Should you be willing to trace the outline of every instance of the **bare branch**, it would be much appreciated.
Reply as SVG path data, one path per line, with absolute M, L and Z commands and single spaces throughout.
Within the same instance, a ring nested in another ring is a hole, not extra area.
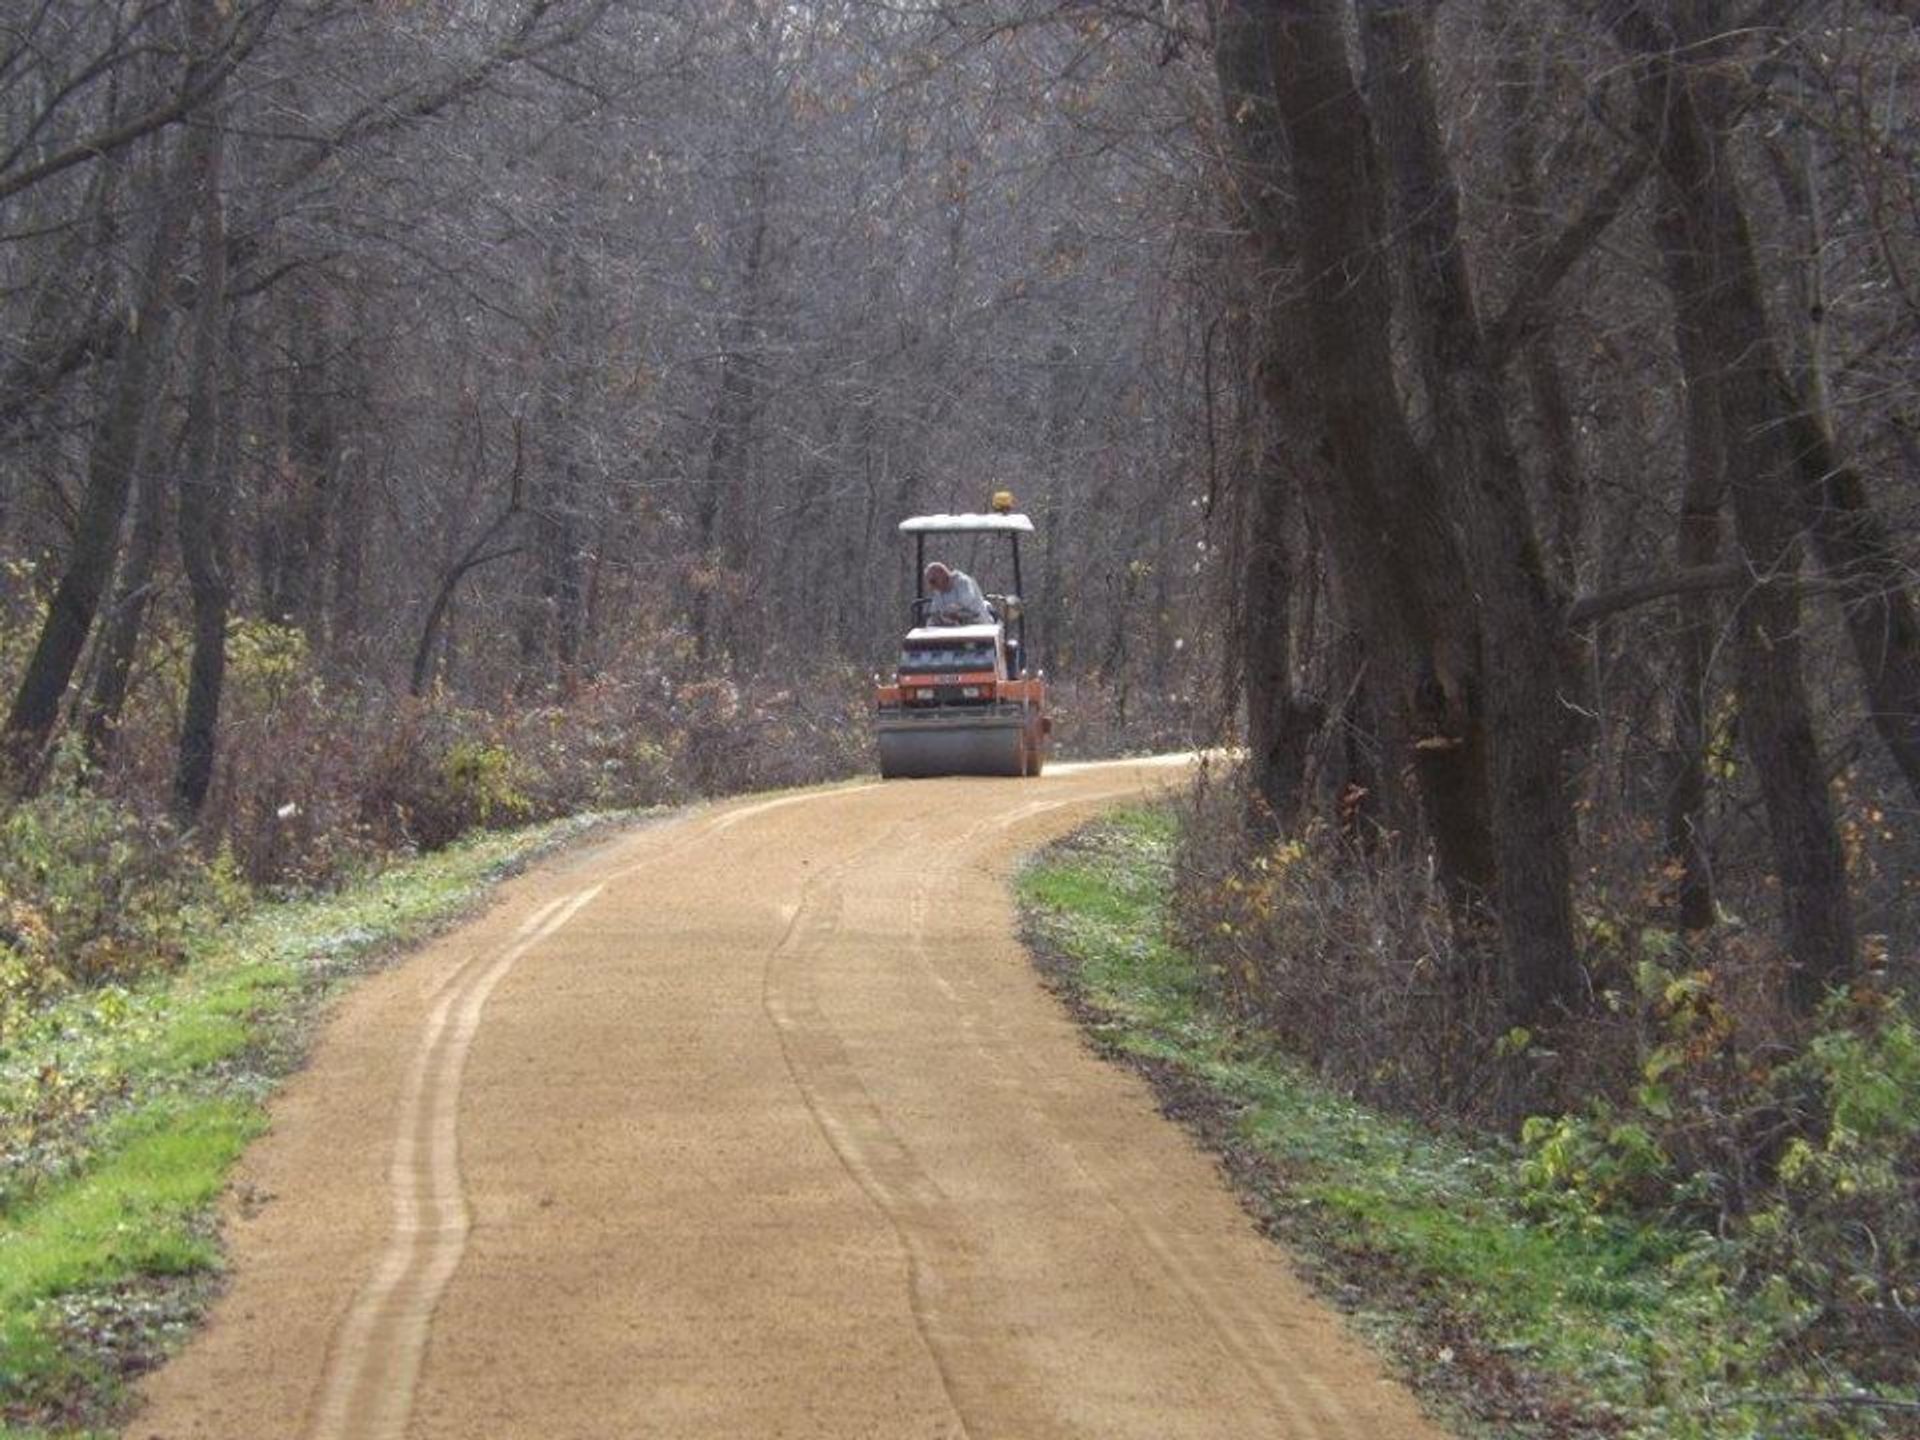
M 1623 586 L 1614 590 L 1580 598 L 1568 605 L 1564 619 L 1568 629 L 1580 628 L 1612 615 L 1658 600 L 1684 594 L 1695 594 L 1733 588 L 1751 578 L 1751 573 L 1743 564 L 1729 563 L 1689 569 Z
M 236 20 L 217 53 L 218 63 L 189 65 L 186 82 L 173 98 L 124 123 L 88 137 L 34 165 L 0 180 L 0 202 L 72 167 L 104 157 L 148 135 L 186 119 L 215 94 L 264 37 L 283 0 L 263 0 L 257 8 Z
M 1650 170 L 1650 156 L 1642 149 L 1625 155 L 1576 216 L 1555 238 L 1543 245 L 1490 330 L 1488 340 L 1490 360 L 1497 366 L 1504 364 L 1543 321 L 1548 301 L 1573 267 L 1585 256 L 1630 204 Z

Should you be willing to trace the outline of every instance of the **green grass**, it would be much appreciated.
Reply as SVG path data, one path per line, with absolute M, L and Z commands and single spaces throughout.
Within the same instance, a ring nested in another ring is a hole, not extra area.
M 195 1234 L 188 1223 L 217 1190 L 220 1176 L 261 1124 L 256 1108 L 234 1100 L 161 1103 L 133 1112 L 112 1124 L 102 1149 L 106 1158 L 92 1169 L 85 1182 L 59 1188 L 22 1214 L 0 1241 L 0 1306 L 11 1318 L 42 1297 L 70 1293 L 100 1274 L 185 1274 L 204 1267 L 213 1255 L 204 1235 Z
M 1785 1410 L 1754 1398 L 1755 1392 L 1819 1388 L 1810 1379 L 1773 1373 L 1765 1317 L 1742 1313 L 1716 1241 L 1651 1225 L 1592 1217 L 1577 1225 L 1545 1222 L 1526 1202 L 1515 1153 L 1494 1144 L 1467 1144 L 1372 1110 L 1331 1090 L 1214 1007 L 1202 969 L 1165 939 L 1175 819 L 1158 810 L 1122 813 L 1047 853 L 1021 876 L 1020 891 L 1032 937 L 1065 960 L 1098 1040 L 1111 1051 L 1168 1066 L 1213 1091 L 1231 1117 L 1229 1143 L 1262 1157 L 1261 1203 L 1308 1268 L 1350 1301 L 1361 1292 L 1362 1321 L 1454 1403 L 1477 1413 L 1476 1428 L 1507 1434 L 1617 1433 L 1674 1440 L 1885 1433 L 1896 1413 Z M 1477 1386 L 1515 1386 L 1551 1401 L 1545 1428 L 1512 1413 L 1527 1406 L 1488 1402 Z M 1463 1327 L 1495 1366 L 1464 1375 L 1444 1339 Z
M 190 1321 L 221 1258 L 210 1215 L 229 1167 L 265 1122 L 264 1101 L 304 1050 L 312 1019 L 327 997 L 377 959 L 448 924 L 522 862 L 597 823 L 589 817 L 481 837 L 392 867 L 336 894 L 264 905 L 225 925 L 208 921 L 184 970 L 151 983 L 78 992 L 34 1015 L 0 1054 L 0 1117 L 7 1146 L 0 1178 L 0 1440 L 89 1435 L 116 1416 L 129 1374 Z

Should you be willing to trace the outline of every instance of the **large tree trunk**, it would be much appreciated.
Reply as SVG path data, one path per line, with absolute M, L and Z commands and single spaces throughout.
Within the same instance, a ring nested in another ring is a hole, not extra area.
M 1572 946 L 1559 703 L 1558 607 L 1537 549 L 1494 367 L 1485 351 L 1463 266 L 1452 185 L 1434 115 L 1420 20 L 1411 10 L 1372 11 L 1368 39 L 1382 83 L 1377 96 L 1409 248 L 1412 334 L 1437 422 L 1437 461 L 1416 442 L 1403 409 L 1392 352 L 1392 286 L 1382 260 L 1387 180 L 1376 167 L 1370 116 L 1347 61 L 1343 8 L 1331 0 L 1228 7 L 1223 36 L 1260 38 L 1288 151 L 1304 325 L 1332 463 L 1340 478 L 1326 520 L 1343 532 L 1355 578 L 1378 593 L 1418 664 L 1410 685 L 1417 735 L 1414 758 L 1439 872 L 1462 919 L 1499 916 L 1504 992 L 1517 1018 L 1534 1019 L 1576 1003 L 1583 983 Z M 1233 91 L 1247 76 L 1222 64 L 1231 120 L 1247 135 L 1259 109 Z M 1499 668 L 1484 664 L 1485 644 L 1498 646 Z
M 1294 828 L 1302 808 L 1308 756 L 1324 719 L 1321 709 L 1296 693 L 1293 636 L 1293 597 L 1296 583 L 1287 538 L 1293 488 L 1284 458 L 1270 451 L 1255 473 L 1248 547 L 1243 573 L 1243 674 L 1251 782 L 1260 807 L 1259 820 L 1276 835 Z
M 1673 691 L 1673 748 L 1665 820 L 1666 854 L 1679 868 L 1675 918 L 1684 930 L 1703 930 L 1715 922 L 1711 856 L 1706 829 L 1711 666 L 1722 618 L 1711 594 L 1680 597 L 1673 610 L 1679 671 Z M 1685 480 L 1676 549 L 1681 571 L 1711 566 L 1719 556 L 1726 482 L 1724 422 L 1716 369 L 1692 308 L 1676 309 L 1675 340 L 1684 386 L 1686 433 Z M 1663 205 L 1655 226 L 1670 289 L 1674 296 L 1703 293 L 1709 282 L 1688 242 L 1683 219 L 1670 205 Z
M 226 512 L 230 501 L 232 455 L 219 409 L 222 383 L 227 366 L 227 246 L 222 188 L 223 129 L 211 123 L 196 158 L 192 192 L 198 199 L 199 286 L 194 309 L 184 454 L 178 496 L 177 525 L 180 550 L 191 599 L 193 641 L 174 773 L 173 796 L 175 814 L 183 825 L 194 825 L 202 813 L 213 778 L 224 677 L 227 619 L 231 593 L 227 554 Z M 198 0 L 194 13 L 201 27 L 209 23 L 218 0 Z
M 1683 222 L 1688 261 L 1675 302 L 1681 324 L 1693 327 L 1718 381 L 1735 537 L 1753 579 L 1736 612 L 1735 649 L 1741 728 L 1767 811 L 1792 967 L 1788 989 L 1793 1002 L 1807 1009 L 1854 967 L 1854 935 L 1844 862 L 1801 666 L 1802 609 L 1798 581 L 1803 525 L 1799 457 L 1780 422 L 1783 400 L 1789 401 L 1723 127 L 1727 106 L 1713 67 L 1714 6 L 1676 5 L 1677 28 L 1668 31 L 1636 7 L 1616 16 L 1617 28 L 1646 57 L 1639 83 L 1642 126 L 1656 151 L 1671 204 Z
M 1251 458 L 1245 551 L 1240 563 L 1236 678 L 1246 703 L 1251 790 L 1261 811 L 1255 818 L 1278 833 L 1293 827 L 1305 802 L 1306 764 L 1325 712 L 1295 692 L 1292 599 L 1296 584 L 1287 541 L 1289 512 L 1298 501 L 1320 516 L 1338 551 L 1326 564 L 1349 620 L 1366 625 L 1368 593 L 1349 579 L 1365 563 L 1349 529 L 1331 521 L 1327 498 L 1334 484 L 1311 440 L 1324 428 L 1304 348 L 1304 323 L 1293 300 L 1295 242 L 1287 198 L 1286 145 L 1267 72 L 1268 22 L 1237 6 L 1226 14 L 1216 42 L 1216 62 L 1228 121 L 1230 202 L 1247 231 L 1249 326 L 1235 328 L 1241 342 L 1228 345 L 1229 360 L 1247 372 L 1235 418 L 1242 434 L 1233 452 Z
M 1498 899 L 1507 1001 L 1517 1017 L 1528 1021 L 1577 1005 L 1586 984 L 1573 947 L 1569 849 L 1570 807 L 1563 770 L 1562 604 L 1546 572 L 1502 395 L 1502 384 L 1483 337 L 1458 222 L 1458 193 L 1439 129 L 1423 13 L 1413 5 L 1377 4 L 1364 13 L 1362 39 L 1408 267 L 1411 343 L 1433 412 L 1440 473 L 1462 526 L 1480 605 L 1484 645 L 1497 660 L 1479 672 L 1491 741 L 1492 812 L 1499 874 Z
M 1369 653 L 1382 658 L 1382 690 L 1402 693 L 1415 739 L 1412 758 L 1439 876 L 1457 915 L 1468 921 L 1485 914 L 1498 880 L 1486 775 L 1484 720 L 1475 678 L 1479 641 L 1464 565 L 1439 501 L 1436 477 L 1405 423 L 1389 347 L 1392 295 L 1380 248 L 1380 197 L 1366 110 L 1347 64 L 1341 17 L 1329 0 L 1284 6 L 1238 0 L 1224 8 L 1220 32 L 1222 89 L 1228 123 L 1247 156 L 1253 199 L 1286 215 L 1291 231 L 1280 234 L 1253 209 L 1255 221 L 1299 266 L 1286 320 L 1298 329 L 1331 479 L 1315 508 L 1316 521 L 1330 538 L 1344 593 L 1356 602 L 1354 619 L 1367 630 Z M 1284 152 L 1289 206 L 1273 174 Z

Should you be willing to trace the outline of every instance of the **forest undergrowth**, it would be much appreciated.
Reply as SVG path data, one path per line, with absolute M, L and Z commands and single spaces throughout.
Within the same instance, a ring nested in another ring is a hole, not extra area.
M 259 1127 L 263 1099 L 304 1048 L 304 1026 L 340 978 L 463 911 L 509 868 L 599 816 L 846 775 L 864 766 L 863 687 L 849 671 L 801 695 L 659 653 L 555 694 L 511 696 L 486 710 L 437 693 L 411 700 L 328 671 L 295 629 L 237 620 L 231 627 L 222 760 L 200 822 L 183 832 L 166 804 L 185 648 L 163 644 L 137 679 L 121 725 L 92 755 L 77 733 L 45 758 L 30 794 L 0 801 L 0 1436 L 90 1433 L 118 1413 L 128 1378 L 152 1363 L 202 1308 L 220 1257 L 207 1214 L 232 1159 Z M 23 626 L 0 633 L 0 682 L 17 672 Z
M 1486 1353 L 1573 1378 L 1595 1432 L 1679 1436 L 1920 1435 L 1920 1036 L 1907 974 L 1882 964 L 1802 1016 L 1779 1000 L 1782 959 L 1765 934 L 1727 917 L 1712 933 L 1674 933 L 1618 902 L 1596 869 L 1582 903 L 1583 961 L 1595 994 L 1579 1018 L 1527 1031 L 1503 1020 L 1490 960 L 1469 952 L 1424 866 L 1323 824 L 1277 839 L 1252 822 L 1243 790 L 1215 776 L 1174 816 L 1135 817 L 1028 882 L 1029 894 L 1068 913 L 1096 1006 L 1116 1011 L 1123 1047 L 1173 1059 L 1236 1097 L 1235 1139 L 1275 1158 L 1283 1178 L 1274 1204 L 1335 1218 L 1333 1248 L 1390 1257 L 1389 1273 L 1466 1327 Z
M 1900 1000 L 1824 1018 L 1793 1064 L 1799 1133 L 1740 1214 L 1711 1208 L 1716 1179 L 1678 1148 L 1676 1134 L 1701 1135 L 1706 1094 L 1689 1094 L 1687 1114 L 1652 1095 L 1597 1097 L 1590 1107 L 1541 1112 L 1513 1133 L 1483 1116 L 1409 1100 L 1379 1081 L 1390 1038 L 1353 1050 L 1353 1016 L 1395 1006 L 1373 991 L 1388 963 L 1326 970 L 1315 1026 L 1283 1027 L 1251 1003 L 1259 965 L 1246 907 L 1213 891 L 1219 878 L 1195 865 L 1220 838 L 1218 813 L 1131 812 L 1082 832 L 1046 855 L 1021 878 L 1031 939 L 1103 1050 L 1145 1072 L 1167 1110 L 1219 1152 L 1264 1227 L 1288 1244 L 1315 1284 L 1378 1336 L 1429 1397 L 1466 1426 L 1503 1435 L 1659 1437 L 1663 1440 L 1914 1435 L 1920 1414 L 1911 1347 L 1867 1343 L 1868 1309 L 1910 1296 L 1913 1214 L 1897 1192 L 1913 1175 L 1914 1117 L 1888 1108 L 1914 1057 L 1912 1022 Z M 1500 1066 L 1540 1066 L 1544 1043 L 1494 1039 Z M 1650 1036 L 1668 1035 L 1675 1003 L 1664 995 L 1646 1006 Z M 1883 1266 L 1864 1272 L 1860 1239 L 1872 1228 Z M 1299 848 L 1280 861 L 1282 875 L 1316 864 Z M 1259 927 L 1271 942 L 1288 922 L 1268 916 Z M 1649 1102 L 1674 1112 L 1664 1124 L 1641 1113 Z
M 184 676 L 181 646 L 158 646 L 156 662 L 138 677 L 123 719 L 104 744 L 88 745 L 79 728 L 39 762 L 29 793 L 0 801 L 0 1051 L 11 1049 L 35 1012 L 65 996 L 167 974 L 184 964 L 191 935 L 209 919 L 242 917 L 261 900 L 330 892 L 374 876 L 396 860 L 437 851 L 472 833 L 521 827 L 585 813 L 629 810 L 842 777 L 867 765 L 863 685 L 853 672 L 829 674 L 805 694 L 756 683 L 664 650 L 552 694 L 507 694 L 487 709 L 437 693 L 408 699 L 319 665 L 298 629 L 237 620 L 230 629 L 225 731 L 212 793 L 195 826 L 183 832 L 166 803 Z M 0 685 L 8 682 L 22 660 L 0 640 Z M 31 627 L 7 629 L 16 643 Z

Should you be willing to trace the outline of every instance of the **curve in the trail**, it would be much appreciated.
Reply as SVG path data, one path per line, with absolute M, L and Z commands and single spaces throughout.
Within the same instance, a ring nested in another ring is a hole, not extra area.
M 1439 1440 L 1410 1401 L 1303 1291 L 1188 1140 L 1159 1116 L 1137 1079 L 1088 1055 L 1076 1026 L 1039 984 L 1015 936 L 1006 874 L 1013 860 L 1111 804 L 1166 784 L 1167 762 L 1051 768 L 1042 780 L 962 780 L 850 786 L 738 801 L 661 822 L 548 864 L 507 886 L 496 911 L 349 995 L 240 1176 L 255 1201 L 229 1216 L 236 1272 L 208 1330 L 144 1388 L 153 1401 L 127 1440 L 601 1440 L 608 1436 L 693 1440 L 1243 1440 Z
M 1030 1421 L 1039 1386 L 1016 1349 L 997 1345 L 964 1318 L 975 1309 L 957 1301 L 979 1262 L 958 1219 L 960 1209 L 922 1167 L 866 1089 L 848 1049 L 821 1006 L 815 983 L 818 958 L 834 941 L 843 912 L 843 877 L 872 855 L 897 846 L 897 829 L 813 878 L 786 934 L 768 956 L 763 987 L 765 1010 L 776 1029 L 791 1076 L 821 1132 L 849 1176 L 885 1218 L 897 1238 L 907 1266 L 910 1313 L 954 1414 L 958 1435 L 973 1440 L 1017 1434 Z M 1008 824 L 1066 803 L 1041 801 L 1018 808 L 1001 822 Z M 1064 1418 L 1055 1417 L 1054 1428 L 1066 1434 Z
M 841 912 L 838 876 L 862 857 L 858 854 L 812 878 L 785 934 L 768 956 L 763 981 L 763 1006 L 778 1035 L 787 1068 L 811 1115 L 847 1174 L 890 1223 L 906 1260 L 913 1322 L 958 1420 L 960 1433 L 970 1439 L 980 1432 L 971 1424 L 942 1329 L 939 1289 L 940 1252 L 956 1243 L 956 1237 L 928 1219 L 939 1215 L 944 1199 L 872 1103 L 836 1034 L 821 1013 L 807 977 L 808 963 L 831 938 Z
M 966 1041 L 982 1069 L 997 1076 L 1006 1092 L 1020 1096 L 1022 1116 L 1035 1133 L 1052 1136 L 1061 1155 L 1068 1156 L 1102 1207 L 1113 1213 L 1161 1263 L 1188 1301 L 1194 1316 L 1258 1383 L 1291 1435 L 1303 1437 L 1349 1435 L 1350 1415 L 1338 1397 L 1315 1376 L 1303 1377 L 1290 1365 L 1287 1348 L 1277 1331 L 1257 1308 L 1247 1305 L 1232 1276 L 1220 1272 L 1212 1257 L 1127 1203 L 1125 1193 L 1078 1153 L 1044 1106 L 1032 1100 L 1043 1080 L 1030 1053 L 986 1042 L 975 1013 L 967 1007 L 935 956 L 925 934 L 933 884 L 922 874 L 912 890 L 909 932 L 913 956 L 933 985 L 952 1002 L 952 1031 Z M 1007 828 L 1043 805 L 980 823 L 963 838 L 968 841 L 986 828 Z M 1292 1393 L 1302 1377 L 1308 1381 L 1309 1396 Z

